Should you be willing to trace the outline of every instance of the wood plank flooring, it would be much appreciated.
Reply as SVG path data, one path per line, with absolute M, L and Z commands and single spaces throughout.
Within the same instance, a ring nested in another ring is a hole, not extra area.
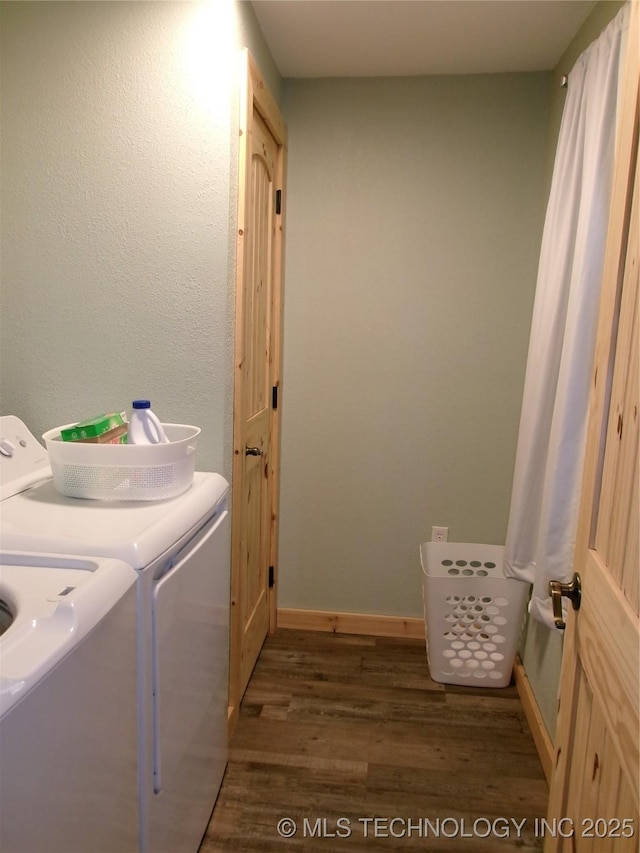
M 200 853 L 322 850 L 326 853 L 409 850 L 455 853 L 497 853 L 542 850 L 542 819 L 546 813 L 548 789 L 515 687 L 501 689 L 467 688 L 437 684 L 429 676 L 423 641 L 280 630 L 265 643 L 241 706 L 239 720 L 231 742 L 228 767 Z

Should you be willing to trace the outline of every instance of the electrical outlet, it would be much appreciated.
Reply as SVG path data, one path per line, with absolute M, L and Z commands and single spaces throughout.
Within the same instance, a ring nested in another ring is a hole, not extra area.
M 432 530 L 431 541 L 438 542 L 444 542 L 448 541 L 448 527 L 434 526 L 433 525 Z

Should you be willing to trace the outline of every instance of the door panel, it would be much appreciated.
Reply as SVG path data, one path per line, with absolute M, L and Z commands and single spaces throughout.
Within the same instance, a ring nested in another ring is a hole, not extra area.
M 276 211 L 276 192 L 283 189 L 286 132 L 278 111 L 250 57 L 245 52 L 239 171 L 234 416 L 234 453 L 233 482 L 230 683 L 229 719 L 233 727 L 239 704 L 269 628 L 274 610 L 275 589 L 269 586 L 269 567 L 277 568 L 277 535 L 279 480 L 279 411 L 273 407 L 272 388 L 280 384 L 282 280 L 282 195 L 280 208 Z
M 568 849 L 580 853 L 602 853 L 606 850 L 619 852 L 637 850 L 637 807 L 634 807 L 633 792 L 617 760 L 618 750 L 610 735 L 610 726 L 603 716 L 598 702 L 594 700 L 587 678 L 581 672 L 578 705 L 582 709 L 577 721 L 575 737 L 576 750 L 585 756 L 585 763 L 577 762 L 573 763 L 566 814 L 572 817 L 575 836 Z
M 245 399 L 245 414 L 249 418 L 268 410 L 270 386 L 270 309 L 273 280 L 272 246 L 274 233 L 273 226 L 275 203 L 275 182 L 277 147 L 275 142 L 258 113 L 254 110 L 253 123 L 251 169 L 251 193 L 252 199 L 251 222 L 246 236 L 249 244 L 250 272 L 245 283 L 245 299 L 247 305 L 245 335 L 246 348 Z
M 269 501 L 270 404 L 271 372 L 270 366 L 271 294 L 273 284 L 273 231 L 277 145 L 255 108 L 253 116 L 250 176 L 251 192 L 249 223 L 246 235 L 246 251 L 249 259 L 248 272 L 244 279 L 244 332 L 245 350 L 244 373 L 244 404 L 243 408 L 245 444 L 256 455 L 246 454 L 242 488 L 244 512 L 240 569 L 243 580 L 240 598 L 242 629 L 241 677 L 240 690 L 244 691 L 267 632 L 269 621 L 268 570 L 270 554 Z
M 243 576 L 240 598 L 242 621 L 241 684 L 243 694 L 268 630 L 269 624 L 268 578 L 269 544 L 269 499 L 267 470 L 268 448 L 268 419 L 262 413 L 252 419 L 247 428 L 247 445 L 263 451 L 263 455 L 245 456 L 245 467 L 243 488 L 244 500 L 244 530 L 242 560 L 240 565 Z
M 277 145 L 258 112 L 254 109 L 252 131 L 251 167 L 250 171 L 251 191 L 250 224 L 246 234 L 246 250 L 249 258 L 248 273 L 244 279 L 244 336 L 245 346 L 243 411 L 245 442 L 245 463 L 242 487 L 244 514 L 242 532 L 243 547 L 239 566 L 242 579 L 240 602 L 241 606 L 242 644 L 240 675 L 240 692 L 244 691 L 267 633 L 269 624 L 269 598 L 268 571 L 270 555 L 269 494 L 269 463 L 271 418 L 270 405 L 271 373 L 270 356 L 272 291 L 274 280 L 273 255 Z
M 632 606 L 638 613 L 638 478 L 633 475 L 638 469 L 638 401 L 639 375 L 637 282 L 628 281 L 622 294 L 621 317 L 617 346 L 620 357 L 616 359 L 613 381 L 604 464 L 603 484 L 598 519 L 596 550 L 602 555 L 614 577 Z M 637 228 L 639 223 L 633 222 L 632 229 Z
M 574 565 L 582 580 L 581 608 L 568 616 L 561 678 L 555 766 L 551 786 L 548 821 L 568 819 L 573 832 L 547 835 L 544 850 L 592 853 L 637 851 L 640 834 L 639 811 L 640 651 L 638 531 L 639 508 L 638 503 L 638 408 L 639 404 L 638 291 L 640 260 L 640 182 L 637 170 L 639 51 L 630 49 L 627 54 L 621 114 L 593 376 L 583 489 Z M 638 45 L 638 8 L 634 3 L 628 45 Z

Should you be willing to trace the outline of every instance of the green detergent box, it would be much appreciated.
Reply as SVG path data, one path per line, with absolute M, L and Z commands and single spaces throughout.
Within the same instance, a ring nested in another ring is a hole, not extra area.
M 61 430 L 61 437 L 63 441 L 75 441 L 105 443 L 125 443 L 127 426 L 126 418 L 124 413 L 113 413 L 111 414 L 101 414 L 82 421 L 73 426 Z

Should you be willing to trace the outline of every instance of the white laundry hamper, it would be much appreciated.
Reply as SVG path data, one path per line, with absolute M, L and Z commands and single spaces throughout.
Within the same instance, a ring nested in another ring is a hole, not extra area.
M 427 656 L 432 680 L 442 683 L 470 686 L 501 688 L 509 684 L 530 584 L 505 577 L 502 569 L 504 546 L 446 542 L 428 542 L 421 545 L 420 552 L 423 574 L 423 594 Z

